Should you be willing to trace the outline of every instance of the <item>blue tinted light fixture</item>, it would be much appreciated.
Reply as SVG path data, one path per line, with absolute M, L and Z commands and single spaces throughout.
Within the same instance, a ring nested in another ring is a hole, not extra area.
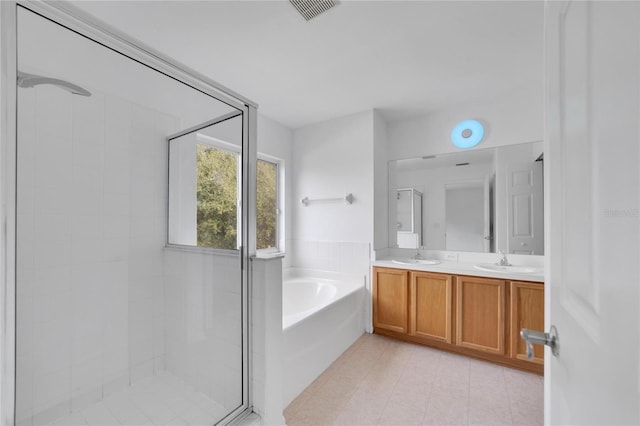
M 464 120 L 455 126 L 451 134 L 452 141 L 455 146 L 462 149 L 467 149 L 475 146 L 481 142 L 484 136 L 484 127 L 479 121 L 473 120 Z

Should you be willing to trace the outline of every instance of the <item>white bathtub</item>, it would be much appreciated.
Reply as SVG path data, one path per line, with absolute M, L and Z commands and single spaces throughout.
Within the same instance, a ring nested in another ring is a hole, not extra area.
M 284 272 L 283 289 L 284 373 L 283 390 L 283 402 L 285 407 L 317 377 L 365 331 L 365 276 L 339 274 L 290 268 Z

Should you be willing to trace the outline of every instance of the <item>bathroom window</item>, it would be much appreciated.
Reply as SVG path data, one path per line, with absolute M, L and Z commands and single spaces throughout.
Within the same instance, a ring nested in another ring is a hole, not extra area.
M 168 244 L 228 250 L 238 250 L 241 244 L 240 223 L 241 193 L 241 147 L 239 141 L 230 141 L 221 138 L 231 133 L 222 128 L 211 127 L 169 139 L 169 227 Z M 281 252 L 284 247 L 284 219 L 283 214 L 284 162 L 279 159 L 258 153 L 257 166 L 256 211 L 256 247 L 261 256 Z M 227 120 L 226 125 L 230 127 L 233 123 Z
M 256 248 L 263 253 L 274 252 L 278 252 L 279 240 L 280 217 L 281 213 L 279 196 L 280 168 L 280 161 L 258 154 L 259 158 L 257 162 L 256 214 L 257 222 L 257 235 Z
M 169 142 L 169 218 L 168 243 L 185 246 L 212 248 L 222 250 L 238 250 L 241 244 L 241 163 L 241 139 L 233 140 L 232 136 L 236 134 L 234 126 L 241 128 L 230 120 L 221 123 L 171 138 Z M 241 120 L 237 119 L 237 124 L 241 124 Z

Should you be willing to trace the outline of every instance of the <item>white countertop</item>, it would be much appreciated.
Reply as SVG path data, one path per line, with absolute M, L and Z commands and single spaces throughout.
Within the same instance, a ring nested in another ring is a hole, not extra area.
M 378 260 L 372 261 L 370 265 L 375 266 L 400 269 L 452 274 L 493 278 L 524 281 L 544 282 L 544 272 L 542 268 L 537 268 L 537 272 L 529 273 L 499 272 L 481 270 L 474 267 L 476 263 L 460 262 L 442 260 L 438 260 L 439 264 L 402 264 L 393 262 L 392 258 Z

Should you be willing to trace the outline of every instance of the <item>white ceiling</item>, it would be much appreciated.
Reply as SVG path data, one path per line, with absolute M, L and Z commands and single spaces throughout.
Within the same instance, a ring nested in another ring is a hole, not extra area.
M 262 114 L 293 128 L 374 108 L 378 109 L 391 121 L 420 115 L 461 103 L 478 101 L 504 95 L 516 88 L 530 83 L 542 87 L 543 69 L 543 3 L 539 1 L 343 1 L 323 15 L 306 22 L 286 0 L 270 1 L 184 1 L 90 1 L 73 3 L 78 7 L 150 46 L 258 103 Z

